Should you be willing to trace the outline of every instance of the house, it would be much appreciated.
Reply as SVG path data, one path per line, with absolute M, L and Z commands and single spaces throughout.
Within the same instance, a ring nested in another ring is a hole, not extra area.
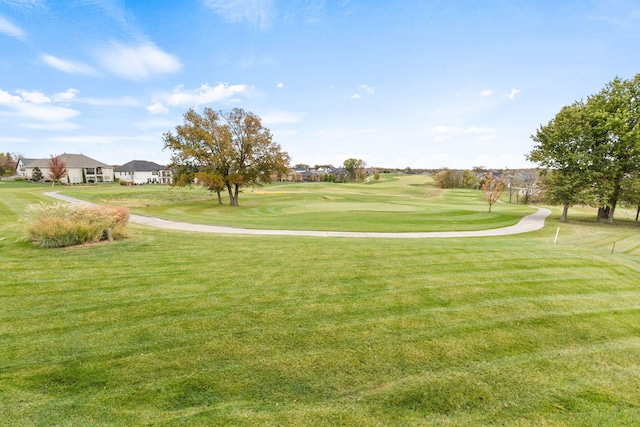
M 82 154 L 70 154 L 64 153 L 58 156 L 66 165 L 67 174 L 65 179 L 67 183 L 74 184 L 91 183 L 110 182 L 114 182 L 114 168 L 110 166 Z M 41 159 L 36 159 L 20 158 L 17 163 L 16 170 L 16 175 L 28 179 L 32 179 L 34 168 L 39 168 L 43 176 L 44 180 L 50 180 L 49 171 L 49 158 Z
M 144 184 L 171 184 L 172 180 L 172 175 L 171 170 L 164 166 L 153 162 L 141 160 L 133 160 L 115 169 L 115 178 L 121 181 L 126 181 L 137 185 Z

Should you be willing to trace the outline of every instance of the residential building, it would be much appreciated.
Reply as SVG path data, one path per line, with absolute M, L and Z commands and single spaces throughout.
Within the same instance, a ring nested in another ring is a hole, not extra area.
M 70 154 L 64 153 L 58 156 L 66 165 L 67 174 L 63 181 L 70 184 L 97 183 L 114 181 L 114 167 L 91 158 L 82 154 Z M 41 159 L 36 159 L 20 158 L 17 163 L 16 171 L 16 175 L 28 179 L 32 178 L 34 168 L 39 168 L 43 175 L 45 181 L 51 179 L 49 172 L 49 158 Z
M 126 181 L 136 185 L 145 184 L 166 184 L 170 185 L 172 182 L 172 171 L 166 167 L 153 162 L 141 160 L 133 160 L 115 169 L 115 178 L 121 181 Z

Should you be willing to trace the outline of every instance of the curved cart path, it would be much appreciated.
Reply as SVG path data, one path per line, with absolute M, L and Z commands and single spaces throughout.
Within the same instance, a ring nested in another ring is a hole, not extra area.
M 538 230 L 544 227 L 545 220 L 552 212 L 547 208 L 538 208 L 537 212 L 524 217 L 515 225 L 496 229 L 469 231 L 427 232 L 402 232 L 398 233 L 384 232 L 351 232 L 329 231 L 281 230 L 248 229 L 222 226 L 189 223 L 133 214 L 130 215 L 130 222 L 164 229 L 208 233 L 246 235 L 271 235 L 294 236 L 329 237 L 372 238 L 449 238 L 472 237 L 503 236 L 524 233 Z M 54 192 L 48 192 L 44 195 L 68 202 L 90 204 L 90 203 Z

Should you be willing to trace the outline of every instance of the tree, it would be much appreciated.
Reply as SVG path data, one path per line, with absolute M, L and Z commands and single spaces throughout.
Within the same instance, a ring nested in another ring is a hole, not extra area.
M 366 165 L 364 161 L 360 159 L 350 158 L 345 160 L 343 164 L 347 172 L 348 177 L 352 182 L 357 180 L 362 181 L 366 175 L 365 170 Z
M 215 111 L 209 108 L 205 108 L 202 116 L 190 109 L 183 117 L 183 124 L 175 127 L 175 134 L 170 131 L 163 135 L 164 148 L 172 151 L 172 161 L 175 166 L 189 165 L 198 171 L 219 176 L 228 192 L 231 206 L 238 206 L 238 198 L 241 187 L 271 182 L 274 175 L 286 174 L 288 170 L 289 156 L 277 143 L 273 142 L 271 132 L 263 126 L 259 117 L 254 114 L 238 108 L 227 111 Z
M 67 174 L 67 166 L 65 161 L 61 157 L 52 155 L 49 160 L 48 163 L 49 176 L 52 180 L 52 187 L 56 182 L 61 183 L 62 178 L 64 178 Z
M 593 184 L 597 201 L 608 214 L 607 223 L 612 224 L 618 202 L 623 199 L 623 183 L 626 178 L 637 173 L 640 168 L 640 73 L 631 80 L 623 80 L 617 77 L 609 83 L 597 94 L 588 98 L 589 116 L 589 124 L 593 133 L 593 144 L 590 148 L 593 158 L 593 167 L 596 172 L 596 179 Z
M 215 171 L 211 172 L 200 172 L 196 173 L 195 177 L 197 178 L 199 184 L 206 188 L 210 191 L 216 193 L 218 198 L 218 204 L 223 204 L 222 199 L 221 193 L 225 188 L 225 182 L 223 178 L 218 172 Z
M 581 101 L 563 108 L 549 124 L 541 127 L 533 138 L 538 144 L 529 155 L 530 159 L 554 171 L 547 183 L 556 188 L 548 187 L 553 193 L 552 198 L 562 202 L 564 206 L 563 217 L 566 221 L 566 209 L 578 200 L 598 208 L 598 219 L 605 217 L 610 225 L 613 221 L 618 201 L 624 200 L 625 181 L 639 174 L 640 168 L 640 73 L 631 80 L 623 80 L 617 77 L 609 83 L 598 93 L 589 97 L 585 103 Z
M 588 124 L 588 114 L 587 105 L 581 101 L 565 107 L 545 126 L 541 126 L 532 138 L 537 144 L 527 156 L 528 160 L 538 163 L 547 169 L 544 173 L 545 198 L 550 203 L 558 203 L 563 205 L 562 222 L 566 222 L 569 207 L 577 203 L 584 203 L 586 199 L 584 193 L 590 186 L 593 179 L 593 161 L 588 151 L 593 144 L 593 134 Z
M 507 182 L 503 177 L 498 178 L 494 178 L 491 172 L 485 176 L 481 186 L 481 190 L 483 191 L 484 197 L 486 201 L 489 205 L 489 213 L 491 213 L 492 205 L 498 201 L 500 197 L 503 193 L 507 186 Z
M 19 156 L 8 152 L 4 153 L 0 152 L 0 177 L 4 176 L 8 176 L 12 175 L 16 168 Z
M 40 169 L 40 168 L 36 166 L 33 170 L 31 180 L 35 182 L 39 182 L 43 180 L 43 174 Z

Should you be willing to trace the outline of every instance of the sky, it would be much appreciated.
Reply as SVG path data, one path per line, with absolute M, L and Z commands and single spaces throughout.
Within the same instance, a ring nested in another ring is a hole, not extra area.
M 340 166 L 348 158 L 363 159 L 368 166 L 394 168 L 518 168 L 535 166 L 525 160 L 534 143 L 531 138 L 541 124 L 547 124 L 563 106 L 596 93 L 617 76 L 627 79 L 640 72 L 640 2 L 624 0 L 396 0 L 136 0 L 0 0 L 0 151 L 18 153 L 28 158 L 43 158 L 64 153 L 81 153 L 108 164 L 120 165 L 135 159 L 167 164 L 172 152 L 163 149 L 163 133 L 175 130 L 189 109 L 227 110 L 238 107 L 257 114 L 295 164 Z

